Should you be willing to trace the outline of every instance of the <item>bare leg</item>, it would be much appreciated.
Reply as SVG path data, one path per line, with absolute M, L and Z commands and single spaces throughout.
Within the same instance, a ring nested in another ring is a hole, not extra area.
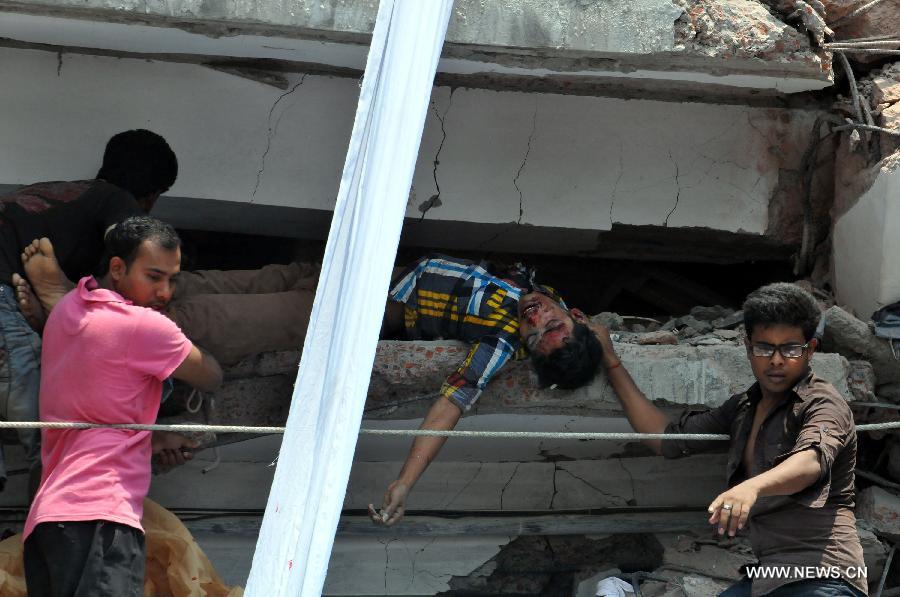
M 16 295 L 16 299 L 20 309 L 25 319 L 34 331 L 41 333 L 46 321 L 46 314 L 42 306 L 27 280 L 15 273 L 12 276 L 12 282 Z
M 45 313 L 49 314 L 61 298 L 69 291 L 74 288 L 74 284 L 63 273 L 55 256 L 52 244 L 48 238 L 41 238 L 33 241 L 25 247 L 21 256 L 28 279 Z

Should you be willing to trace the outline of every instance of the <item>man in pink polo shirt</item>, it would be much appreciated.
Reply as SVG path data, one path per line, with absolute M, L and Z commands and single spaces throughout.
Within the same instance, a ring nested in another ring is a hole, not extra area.
M 86 277 L 56 305 L 44 329 L 40 397 L 40 420 L 103 423 L 154 423 L 157 417 L 163 380 L 171 375 L 207 392 L 221 384 L 222 372 L 216 361 L 193 346 L 176 325 L 161 313 L 170 299 L 180 267 L 180 240 L 172 227 L 148 216 L 132 217 L 114 227 L 106 236 L 105 274 L 100 278 Z M 25 571 L 29 596 L 143 595 L 145 550 L 141 520 L 143 500 L 149 490 L 151 453 L 179 454 L 189 443 L 182 436 L 116 429 L 64 430 L 42 431 L 42 479 L 25 524 Z

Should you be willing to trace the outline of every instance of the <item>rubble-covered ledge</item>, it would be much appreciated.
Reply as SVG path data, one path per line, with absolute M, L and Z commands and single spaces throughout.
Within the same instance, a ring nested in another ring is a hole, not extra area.
M 728 398 L 752 385 L 753 379 L 744 347 L 726 343 L 709 346 L 671 345 L 640 345 L 620 343 L 615 348 L 638 386 L 653 400 L 671 405 L 718 406 Z M 536 377 L 527 360 L 506 366 L 488 386 L 474 409 L 479 414 L 514 412 L 557 414 L 606 414 L 622 410 L 611 386 L 602 374 L 586 387 L 570 391 L 538 388 Z M 420 395 L 429 388 L 439 388 L 444 378 L 462 361 L 469 347 L 459 342 L 435 341 L 431 342 L 380 342 L 370 386 L 367 407 L 383 404 L 401 403 Z M 846 359 L 836 354 L 816 354 L 812 365 L 817 374 L 834 384 L 843 395 L 852 400 L 847 381 L 852 369 Z M 395 412 L 403 411 L 402 403 Z
M 718 406 L 730 396 L 749 387 L 754 382 L 744 347 L 733 343 L 704 346 L 676 345 L 643 345 L 619 343 L 616 350 L 638 385 L 650 397 L 662 405 Z M 366 417 L 372 419 L 409 419 L 423 416 L 444 380 L 465 358 L 469 346 L 457 341 L 381 341 L 378 346 L 366 407 Z M 277 425 L 286 421 L 300 352 L 274 352 L 250 358 L 226 371 L 226 382 L 213 396 L 209 416 L 212 424 Z M 540 389 L 529 364 L 523 361 L 507 365 L 489 385 L 471 414 L 542 414 L 588 416 L 621 415 L 621 408 L 610 385 L 602 374 L 589 386 L 571 391 Z M 872 392 L 872 384 L 865 375 L 856 375 L 854 367 L 839 354 L 816 354 L 813 360 L 813 371 L 833 384 L 849 400 L 854 399 L 847 378 L 854 376 L 853 392 Z M 203 412 L 194 415 L 194 421 L 202 418 Z

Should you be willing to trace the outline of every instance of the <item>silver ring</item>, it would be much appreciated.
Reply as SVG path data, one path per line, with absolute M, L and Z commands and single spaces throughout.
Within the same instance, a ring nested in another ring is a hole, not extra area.
M 722 509 L 730 511 L 732 510 L 732 505 L 730 504 L 724 504 L 722 507 Z

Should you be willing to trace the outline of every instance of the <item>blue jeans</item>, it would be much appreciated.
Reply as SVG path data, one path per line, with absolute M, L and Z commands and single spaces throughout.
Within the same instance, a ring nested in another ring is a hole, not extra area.
M 38 399 L 39 395 L 41 343 L 40 336 L 33 331 L 20 312 L 13 288 L 0 282 L 0 419 L 10 421 L 36 421 L 39 417 Z M 18 430 L 18 436 L 25 449 L 29 465 L 34 469 L 40 465 L 40 431 L 36 429 Z M 6 482 L 6 467 L 0 454 L 0 490 Z
M 820 579 L 816 580 L 803 580 L 784 585 L 773 592 L 768 593 L 767 597 L 866 597 L 859 590 L 842 580 L 836 579 Z M 718 595 L 718 597 L 751 597 L 751 591 L 752 581 L 745 576 L 743 579 Z

